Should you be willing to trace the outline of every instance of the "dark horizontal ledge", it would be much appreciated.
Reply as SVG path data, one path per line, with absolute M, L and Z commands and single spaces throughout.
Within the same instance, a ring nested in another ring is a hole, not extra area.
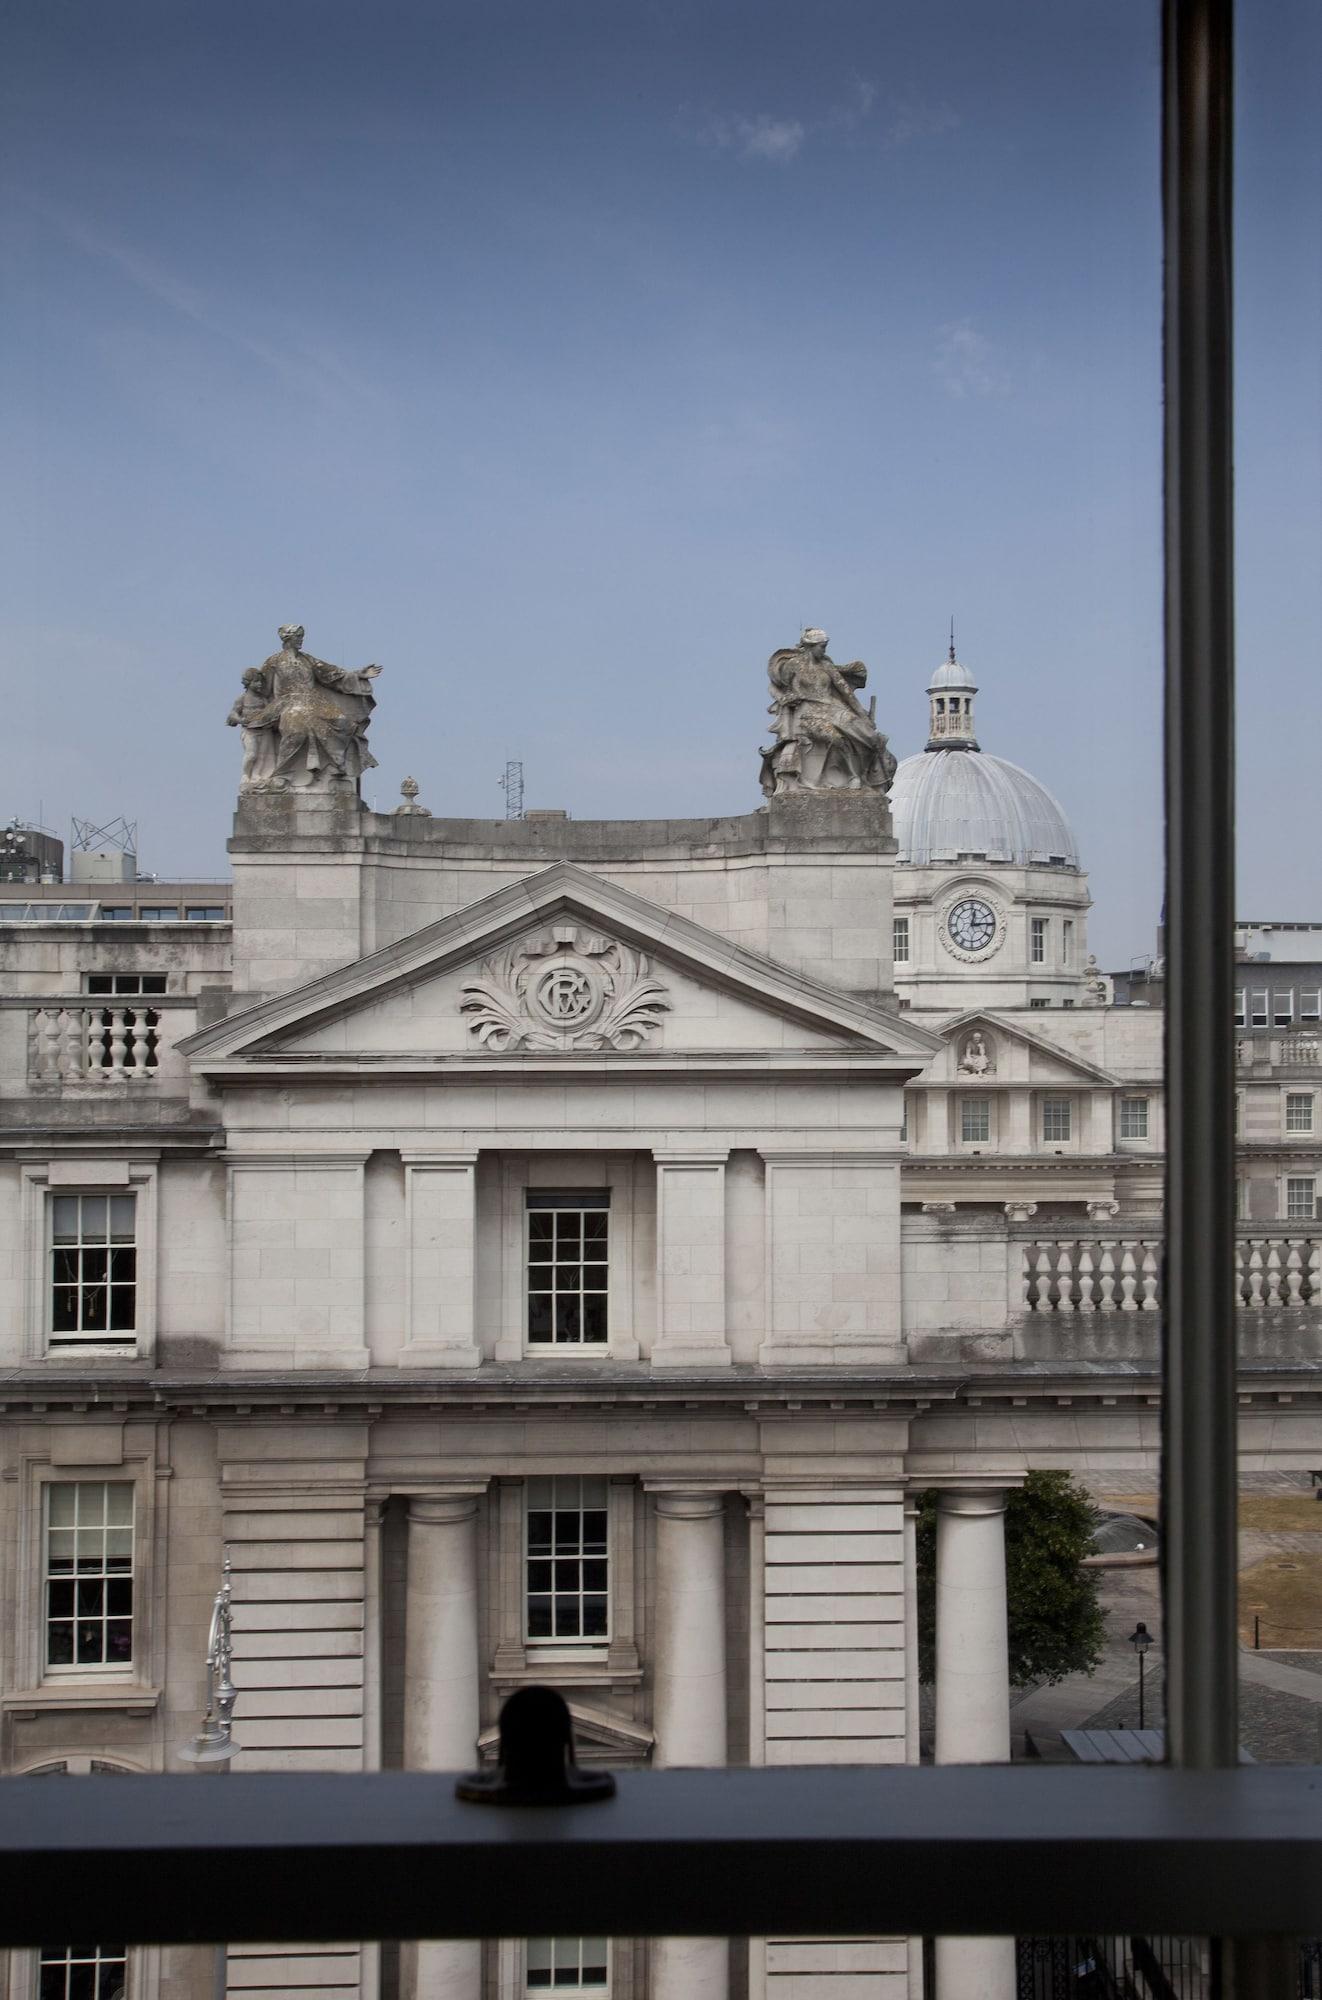
M 178 1777 L 13 1778 L 0 1781 L 0 1946 L 30 1946 L 68 1933 L 70 1881 L 77 1881 L 80 1933 L 143 1942 L 274 1942 L 547 1934 L 1218 1934 L 1316 1933 L 1322 1904 L 1322 1770 L 1253 1767 L 1228 1772 L 1018 1767 L 761 1770 L 622 1774 L 610 1803 L 532 1810 L 457 1803 L 451 1778 L 416 1774 Z

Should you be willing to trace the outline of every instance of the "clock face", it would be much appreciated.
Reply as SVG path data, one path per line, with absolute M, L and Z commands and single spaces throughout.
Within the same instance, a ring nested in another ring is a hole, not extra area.
M 952 942 L 962 951 L 973 953 L 985 951 L 992 943 L 996 935 L 997 921 L 994 911 L 983 901 L 968 897 L 956 904 L 950 911 L 946 920 L 946 928 Z

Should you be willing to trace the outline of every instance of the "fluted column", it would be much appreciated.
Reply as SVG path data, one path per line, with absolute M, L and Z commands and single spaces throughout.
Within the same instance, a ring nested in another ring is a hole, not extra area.
M 411 1770 L 462 1770 L 476 1765 L 479 1724 L 479 1671 L 477 1573 L 477 1494 L 471 1491 L 415 1496 L 409 1500 L 404 1695 L 405 1767 Z M 481 2000 L 481 1941 L 420 1940 L 406 1958 L 406 1990 L 412 2000 Z
M 938 1493 L 936 1600 L 936 1762 L 953 1764 L 1009 1762 L 1010 1749 L 1007 1616 L 1003 1490 L 990 1488 Z M 1013 1937 L 938 1938 L 936 1945 L 937 1983 L 940 2000 L 1015 2000 L 1015 1954 Z
M 724 1500 L 720 1492 L 657 1492 L 656 1500 L 655 1690 L 654 1695 L 655 1767 L 720 1766 L 727 1760 L 726 1700 L 724 1536 Z M 725 1938 L 658 1938 L 652 1945 L 651 2000 L 727 2000 L 729 1948 Z

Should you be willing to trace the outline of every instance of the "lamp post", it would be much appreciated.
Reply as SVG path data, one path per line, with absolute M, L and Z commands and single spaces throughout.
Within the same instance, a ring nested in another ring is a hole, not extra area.
M 202 1773 L 214 1768 L 217 1777 L 225 1774 L 239 1746 L 232 1739 L 232 1717 L 238 1693 L 232 1681 L 231 1561 L 227 1547 L 224 1554 L 222 1581 L 214 1600 L 208 1634 L 206 1662 L 207 1682 L 207 1709 L 199 1732 L 192 1741 L 177 1752 L 181 1760 L 197 1766 Z M 228 1982 L 226 1941 L 222 1940 L 215 1947 L 213 1978 L 213 2000 L 226 2000 Z
M 1153 1642 L 1151 1635 L 1144 1621 L 1139 1621 L 1134 1632 L 1129 1636 L 1129 1642 L 1137 1654 L 1139 1669 L 1139 1703 L 1138 1726 L 1141 1731 L 1145 1726 L 1145 1654 Z

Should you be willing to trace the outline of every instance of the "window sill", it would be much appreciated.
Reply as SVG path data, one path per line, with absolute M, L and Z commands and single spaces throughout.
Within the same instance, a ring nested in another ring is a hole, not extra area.
M 160 1700 L 160 1689 L 129 1682 L 71 1682 L 51 1683 L 35 1688 L 0 1694 L 0 1711 L 30 1715 L 55 1712 L 126 1711 L 136 1713 L 155 1712 Z
M 640 1685 L 643 1677 L 642 1666 L 611 1665 L 604 1649 L 599 1656 L 543 1656 L 529 1647 L 525 1666 L 491 1667 L 491 1686 L 501 1692 L 531 1685 L 552 1685 L 558 1687 L 590 1687 L 620 1690 Z

